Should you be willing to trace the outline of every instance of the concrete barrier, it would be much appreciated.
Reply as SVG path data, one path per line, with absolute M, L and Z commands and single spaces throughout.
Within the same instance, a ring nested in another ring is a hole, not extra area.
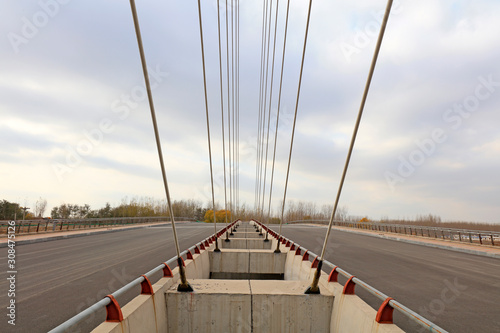
M 230 238 L 230 242 L 226 242 L 222 239 L 219 244 L 221 248 L 234 249 L 272 249 L 272 241 L 270 240 L 266 242 L 262 239 L 248 238 Z
M 265 237 L 265 235 L 264 234 L 260 235 L 258 232 L 254 231 L 240 231 L 238 228 L 238 231 L 234 232 L 234 236 L 231 236 L 231 240 L 233 238 L 251 238 L 255 239 L 256 238 L 264 239 Z
M 228 249 L 224 251 L 218 252 L 209 251 L 210 269 L 210 273 L 225 273 L 225 275 L 217 274 L 218 278 L 234 276 L 238 276 L 239 279 L 249 275 L 247 274 L 252 274 L 252 277 L 248 277 L 247 279 L 257 279 L 259 274 L 264 274 L 283 275 L 285 270 L 286 254 L 284 253 L 275 253 L 269 250 L 256 250 L 234 249 Z M 239 275 L 233 273 L 238 273 Z

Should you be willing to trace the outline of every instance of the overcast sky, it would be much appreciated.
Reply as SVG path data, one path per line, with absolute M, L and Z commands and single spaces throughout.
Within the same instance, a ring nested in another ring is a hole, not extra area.
M 0 19 L 0 198 L 32 206 L 38 197 L 47 198 L 49 208 L 65 203 L 90 204 L 92 208 L 118 204 L 123 197 L 164 197 L 149 110 L 142 88 L 144 84 L 129 1 L 10 0 L 3 2 Z M 458 1 L 458 0 L 395 1 L 386 32 L 340 204 L 349 208 L 349 214 L 410 219 L 418 214 L 438 214 L 445 220 L 500 222 L 500 112 L 500 42 L 500 2 L 493 0 Z M 319 206 L 333 203 L 386 2 L 382 0 L 331 1 L 314 0 L 304 69 L 290 179 L 288 199 L 314 202 Z M 152 84 L 171 194 L 174 200 L 193 198 L 205 202 L 209 199 L 209 172 L 199 32 L 196 1 L 136 1 Z M 241 200 L 252 208 L 254 201 L 256 143 L 258 112 L 262 1 L 241 0 L 240 75 Z M 308 1 L 292 0 L 285 70 L 273 202 L 278 203 L 282 198 Z M 210 117 L 216 180 L 221 180 L 222 154 L 217 35 L 217 1 L 202 1 Z M 277 46 L 283 39 L 285 0 L 280 0 Z M 218 202 L 223 202 L 223 192 L 216 192 Z M 278 95 L 273 96 L 273 115 Z

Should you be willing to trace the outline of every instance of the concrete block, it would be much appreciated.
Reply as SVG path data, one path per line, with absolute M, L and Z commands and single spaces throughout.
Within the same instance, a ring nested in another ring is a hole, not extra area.
M 272 241 L 264 242 L 264 239 L 246 238 L 230 238 L 230 242 L 221 241 L 221 248 L 236 249 L 268 249 L 268 250 L 272 249 Z
M 265 235 L 259 235 L 259 233 L 254 230 L 246 231 L 248 232 L 240 231 L 238 228 L 238 231 L 233 234 L 235 235 L 230 237 L 233 238 L 259 238 L 264 239 L 265 237 Z
M 334 296 L 328 290 L 322 291 L 321 295 L 307 295 L 303 293 L 309 284 L 304 281 L 250 281 L 253 302 L 252 303 L 253 332 L 329 332 L 331 316 L 333 306 Z
M 124 333 L 122 325 L 122 323 L 103 322 L 93 330 L 92 329 L 91 333 Z
M 191 284 L 196 292 L 190 293 L 178 293 L 174 287 L 167 291 L 165 295 L 167 307 L 168 332 L 198 332 L 202 333 L 237 332 L 251 332 L 251 298 L 249 285 L 248 281 L 216 280 L 192 280 Z
M 249 273 L 249 262 L 250 254 L 248 250 L 230 249 L 232 250 L 228 250 L 217 252 L 209 251 L 210 267 L 210 271 L 218 273 L 218 272 Z
M 273 251 L 263 250 L 250 250 L 249 267 L 249 273 L 275 274 L 283 274 L 285 269 L 286 253 L 274 253 Z
M 164 295 L 166 291 L 174 285 L 178 286 L 177 280 L 170 278 L 161 278 L 157 283 L 153 285 L 153 289 L 154 293 L 153 297 L 155 306 L 155 313 L 157 325 L 157 333 L 167 333 L 168 328 L 167 321 L 167 313 L 165 299 Z
M 220 252 L 209 252 L 210 262 L 210 271 L 213 273 L 244 273 L 267 274 L 283 274 L 285 269 L 286 253 L 275 253 L 270 250 L 254 250 L 228 249 Z
M 151 295 L 139 295 L 123 307 L 122 311 L 124 319 L 123 323 L 124 329 L 124 333 L 142 332 L 147 333 L 153 333 L 157 332 L 155 309 L 154 306 L 155 303 Z

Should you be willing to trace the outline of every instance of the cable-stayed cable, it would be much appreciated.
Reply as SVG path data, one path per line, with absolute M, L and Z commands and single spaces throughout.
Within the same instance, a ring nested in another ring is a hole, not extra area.
M 261 53 L 261 61 L 259 96 L 259 107 L 258 111 L 259 115 L 258 122 L 257 148 L 256 167 L 256 173 L 255 196 L 256 196 L 255 203 L 255 208 L 257 212 L 260 205 L 260 184 L 261 172 L 260 174 L 261 166 L 261 155 L 262 143 L 261 134 L 263 130 L 262 120 L 264 120 L 262 103 L 263 99 L 264 80 L 265 66 L 266 43 L 267 27 L 267 16 L 268 0 L 264 0 L 263 5 L 262 32 L 261 40 L 262 38 Z
M 224 197 L 225 221 L 226 227 L 228 223 L 227 202 L 227 195 L 226 172 L 225 144 L 225 138 L 224 131 L 225 133 L 224 114 L 223 87 L 222 61 L 221 46 L 220 18 L 220 5 L 219 0 L 217 0 L 218 29 L 218 39 L 219 59 L 219 63 L 220 95 L 222 127 L 222 140 L 223 162 L 223 175 Z M 229 238 L 228 232 L 226 228 L 226 230 L 226 240 L 230 239 Z M 215 211 L 214 213 L 214 220 L 215 218 Z
M 301 86 L 303 71 L 306 48 L 309 28 L 311 8 L 312 6 L 312 0 L 309 0 L 309 5 L 305 33 L 301 63 L 299 78 L 296 100 L 295 107 L 294 117 L 292 129 L 292 133 L 290 143 L 290 148 L 287 169 L 282 206 L 281 214 L 281 218 L 277 246 L 275 252 L 280 253 L 280 241 L 281 237 L 285 206 L 289 175 L 292 155 L 293 146 L 297 115 Z
M 173 210 L 164 163 L 158 127 L 157 125 L 156 116 L 152 95 L 146 60 L 142 40 L 136 8 L 134 0 L 130 0 L 131 9 L 133 17 L 134 25 L 139 49 L 141 61 L 146 87 L 155 136 L 157 149 L 162 175 L 163 181 L 171 222 L 173 233 L 174 241 L 176 248 L 179 271 L 181 282 L 178 287 L 178 291 L 191 291 L 193 290 L 187 281 L 185 271 L 180 254 L 180 250 L 175 226 L 175 222 Z
M 269 224 L 269 218 L 270 220 L 272 198 L 273 186 L 274 174 L 276 154 L 277 141 L 278 135 L 279 119 L 281 103 L 281 98 L 283 78 L 284 67 L 286 44 L 287 38 L 288 24 L 290 0 L 287 1 L 287 6 L 285 22 L 284 38 L 283 43 L 282 59 L 281 64 L 280 83 L 278 96 L 278 100 L 276 120 L 275 136 L 274 141 L 273 158 L 271 171 L 270 188 L 269 194 L 268 215 L 267 219 Z M 266 232 L 266 240 L 268 237 L 268 229 Z
M 319 288 L 318 284 L 321 271 L 322 262 L 323 262 L 327 244 L 336 211 L 340 197 L 352 154 L 357 134 L 364 109 L 368 93 L 378 57 L 391 9 L 393 0 L 388 0 L 382 24 L 380 30 L 370 68 L 357 117 L 344 167 L 336 198 L 330 219 L 323 246 L 314 277 L 310 287 L 306 291 L 306 293 L 319 293 Z
M 205 110 L 206 112 L 207 137 L 209 156 L 210 170 L 211 186 L 212 202 L 214 222 L 215 238 L 215 247 L 214 251 L 219 253 L 217 232 L 216 225 L 216 212 L 215 199 L 214 188 L 213 173 L 212 160 L 211 143 L 210 134 L 209 113 L 207 91 L 206 75 L 205 62 L 204 47 L 203 32 L 202 24 L 201 5 L 200 0 L 198 0 L 199 27 L 200 33 L 201 52 L 202 58 L 203 77 L 204 85 Z
M 267 51 L 265 63 L 264 91 L 263 104 L 263 131 L 261 132 L 262 140 L 262 146 L 260 160 L 261 161 L 260 176 L 259 192 L 262 193 L 261 195 L 262 203 L 264 200 L 265 194 L 262 190 L 263 185 L 264 187 L 265 180 L 262 176 L 262 172 L 264 168 L 264 144 L 265 134 L 266 116 L 266 112 L 268 85 L 269 63 L 270 39 L 271 28 L 272 14 L 272 6 L 273 0 L 271 0 L 269 8 L 269 17 L 267 43 Z M 259 204 L 259 214 L 261 220 L 264 213 L 263 212 Z
M 263 195 L 264 200 L 265 198 L 266 185 L 267 175 L 267 166 L 269 142 L 269 138 L 270 124 L 271 117 L 272 97 L 273 90 L 274 72 L 275 53 L 276 47 L 277 28 L 278 16 L 279 0 L 276 0 L 276 12 L 275 19 L 274 34 L 273 49 L 273 53 L 271 65 L 271 79 L 270 83 L 269 106 L 267 128 L 266 149 L 264 167 L 264 174 L 263 191 L 262 189 Z M 265 202 L 263 199 L 262 204 L 262 211 L 264 215 L 264 208 Z
M 226 58 L 227 92 L 227 97 L 228 105 L 227 103 L 228 117 L 228 160 L 229 172 L 228 170 L 229 176 L 229 189 L 230 205 L 229 203 L 231 213 L 233 213 L 232 196 L 232 180 L 231 175 L 232 175 L 231 152 L 231 127 L 230 123 L 231 119 L 230 113 L 231 105 L 230 82 L 229 76 L 230 74 L 229 59 L 229 36 L 228 13 L 228 1 L 226 0 L 225 3 L 225 11 L 226 33 Z

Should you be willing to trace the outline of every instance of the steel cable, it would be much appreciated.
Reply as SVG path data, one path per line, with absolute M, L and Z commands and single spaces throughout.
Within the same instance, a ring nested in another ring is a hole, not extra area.
M 276 122 L 275 135 L 274 142 L 273 159 L 271 171 L 270 187 L 268 211 L 268 225 L 270 220 L 271 208 L 272 197 L 274 174 L 275 164 L 277 143 L 279 122 L 280 109 L 281 105 L 281 98 L 283 78 L 284 66 L 285 55 L 287 35 L 288 23 L 289 14 L 290 0 L 287 0 L 287 7 L 285 23 L 285 27 L 284 36 L 282 57 L 280 79 L 280 83 L 278 96 L 278 100 Z M 266 233 L 266 240 L 268 237 L 268 230 Z
M 220 5 L 219 0 L 217 0 L 218 29 L 218 37 L 219 59 L 220 89 L 220 93 L 222 128 L 222 134 L 223 168 L 224 203 L 225 215 L 225 221 L 226 227 L 228 223 L 227 204 L 227 194 L 226 173 L 226 169 L 225 146 L 225 135 L 224 113 L 223 90 L 222 58 L 221 49 L 220 19 Z M 228 232 L 226 228 L 226 240 L 228 239 Z M 214 214 L 215 217 L 215 211 Z
M 279 230 L 277 246 L 275 252 L 280 252 L 280 240 L 282 232 L 282 227 L 284 216 L 286 198 L 288 183 L 291 162 L 293 146 L 297 115 L 300 94 L 304 63 L 307 42 L 309 27 L 311 10 L 312 4 L 312 0 L 310 0 L 309 3 L 307 18 L 305 33 L 303 48 L 301 63 L 297 93 L 295 107 L 294 118 L 292 127 L 292 131 L 287 169 L 286 178 L 284 188 L 284 192 L 282 205 L 281 218 Z
M 201 5 L 200 0 L 198 0 L 198 9 L 201 50 L 203 74 L 204 88 L 205 108 L 206 114 L 207 136 L 209 156 L 211 187 L 212 201 L 214 222 L 215 242 L 215 251 L 220 251 L 218 247 L 217 233 L 216 224 L 216 214 L 215 199 L 214 188 L 213 173 L 212 160 L 211 143 L 210 134 L 209 113 L 207 91 L 205 60 L 204 49 L 203 30 L 202 26 Z
M 263 194 L 263 199 L 265 198 L 266 183 L 267 175 L 268 155 L 269 141 L 270 123 L 271 117 L 272 95 L 273 90 L 274 72 L 275 55 L 276 47 L 277 25 L 278 18 L 279 0 L 276 0 L 276 12 L 275 19 L 274 34 L 273 49 L 273 53 L 271 65 L 271 79 L 270 86 L 269 103 L 268 120 L 267 129 L 266 148 L 264 168 L 264 173 Z M 262 212 L 264 212 L 265 199 L 262 201 Z
M 181 281 L 179 288 L 183 290 L 192 290 L 186 278 L 184 267 L 181 260 L 179 244 L 175 226 L 175 221 L 171 199 L 168 184 L 162 152 L 159 132 L 157 124 L 156 116 L 149 78 L 145 54 L 143 46 L 138 17 L 134 0 L 130 0 L 130 4 L 133 18 L 136 35 L 138 44 L 142 67 L 147 93 L 155 136 L 156 143 L 165 191 L 171 222 L 173 233 L 174 241 L 177 253 L 179 270 Z
M 306 293 L 319 293 L 318 283 L 321 272 L 321 268 L 328 240 L 342 190 L 349 164 L 352 154 L 357 134 L 367 98 L 368 93 L 378 57 L 382 42 L 392 5 L 393 0 L 388 0 L 383 20 L 377 41 L 368 76 L 365 86 L 361 102 L 351 140 L 343 171 L 334 205 L 330 219 L 323 246 L 316 271 L 311 286 L 306 291 Z

